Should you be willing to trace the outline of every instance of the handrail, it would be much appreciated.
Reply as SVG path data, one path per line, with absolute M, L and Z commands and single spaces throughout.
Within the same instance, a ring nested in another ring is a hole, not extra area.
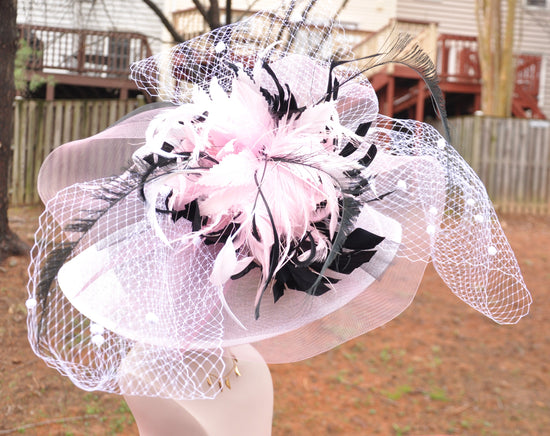
M 356 57 L 365 57 L 377 53 L 391 40 L 404 33 L 411 35 L 414 43 L 418 44 L 428 55 L 435 62 L 437 50 L 437 24 L 428 22 L 392 19 L 390 22 L 379 30 L 371 34 L 353 47 L 353 51 Z M 389 74 L 393 74 L 393 64 L 386 67 Z M 369 77 L 375 74 L 380 70 L 376 69 L 368 72 Z

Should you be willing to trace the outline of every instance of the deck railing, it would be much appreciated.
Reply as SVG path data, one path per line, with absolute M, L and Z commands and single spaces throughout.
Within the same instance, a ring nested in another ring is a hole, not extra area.
M 438 73 L 442 81 L 479 84 L 481 80 L 481 73 L 478 54 L 478 45 L 476 36 L 467 36 L 447 34 L 441 34 L 438 39 Z M 516 86 L 521 87 L 522 91 L 532 96 L 537 97 L 539 90 L 541 66 L 541 56 L 520 54 L 516 58 Z
M 186 40 L 192 39 L 209 31 L 208 25 L 199 11 L 195 7 L 174 12 L 172 15 L 174 26 Z M 344 27 L 344 31 L 347 43 L 354 45 L 360 42 L 373 32 L 352 28 Z M 232 14 L 232 18 L 233 22 L 239 21 L 250 17 L 255 14 L 255 11 L 249 10 L 245 10 L 233 9 Z M 311 33 L 306 36 L 314 39 L 325 31 L 322 27 L 311 25 Z M 220 16 L 225 18 L 225 9 L 220 7 Z M 336 45 L 339 43 L 336 40 Z
M 401 34 L 408 34 L 412 36 L 413 42 L 419 45 L 434 62 L 436 57 L 437 31 L 437 24 L 417 21 L 395 20 L 391 20 L 388 24 L 378 31 L 370 34 L 365 38 L 354 46 L 353 51 L 356 57 L 363 57 L 371 55 L 375 53 L 379 53 L 382 48 Z M 388 66 L 380 68 L 386 68 L 389 74 L 393 74 L 394 64 L 389 64 Z M 375 74 L 380 70 L 374 69 L 366 73 L 370 76 Z
M 469 36 L 445 34 L 440 34 L 438 40 L 438 60 L 437 64 L 439 77 L 443 81 L 457 82 L 464 83 L 479 83 L 481 76 L 479 63 L 477 38 L 474 36 Z
M 27 62 L 27 66 L 30 70 L 53 74 L 75 74 L 83 76 L 118 78 L 128 77 L 129 71 L 129 65 L 133 62 L 151 55 L 151 51 L 146 36 L 138 33 L 89 30 L 18 24 L 19 35 L 24 44 L 32 49 L 32 53 Z

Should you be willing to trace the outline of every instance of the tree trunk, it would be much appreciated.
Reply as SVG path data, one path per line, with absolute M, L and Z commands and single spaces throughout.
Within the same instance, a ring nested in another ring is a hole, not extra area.
M 0 11 L 2 11 L 2 23 L 0 27 L 0 80 L 0 197 L 0 262 L 8 256 L 25 254 L 29 248 L 9 229 L 8 220 L 8 175 L 12 160 L 13 119 L 14 113 L 13 104 L 15 96 L 14 69 L 14 64 L 17 47 L 17 40 L 16 17 L 17 7 L 16 0 L 0 0 Z
M 230 0 L 226 0 L 225 12 L 226 12 L 225 23 L 226 25 L 232 23 L 232 1 Z
M 503 40 L 502 59 L 501 68 L 499 72 L 500 76 L 500 83 L 506 88 L 504 92 L 500 94 L 500 99 L 498 105 L 507 109 L 508 115 L 511 111 L 516 78 L 515 75 L 515 61 L 513 49 L 514 47 L 514 29 L 516 13 L 517 0 L 507 0 L 508 7 Z
M 192 0 L 194 5 L 201 14 L 211 30 L 221 27 L 219 3 L 218 0 L 210 0 L 208 8 L 203 5 L 200 0 Z
M 515 67 L 513 49 L 515 16 L 517 4 L 517 0 L 506 0 L 507 8 L 505 20 L 502 5 L 502 0 L 476 0 L 476 16 L 478 31 L 478 49 L 481 73 L 482 88 L 481 95 L 481 110 L 487 115 L 506 117 L 510 116 L 515 82 Z
M 210 0 L 210 7 L 208 11 L 208 15 L 209 19 L 207 21 L 209 24 L 211 30 L 221 27 L 219 3 L 218 0 Z

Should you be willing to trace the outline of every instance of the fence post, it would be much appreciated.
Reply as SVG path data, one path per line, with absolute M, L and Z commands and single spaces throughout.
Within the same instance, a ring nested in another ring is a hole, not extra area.
M 48 154 L 61 144 L 93 135 L 106 128 L 127 113 L 143 104 L 142 100 L 136 99 L 123 101 L 117 100 L 61 100 L 49 101 L 16 99 L 14 107 L 14 119 L 13 160 L 9 176 L 9 197 L 10 205 L 36 204 L 39 200 L 36 184 L 39 170 L 42 163 Z
M 450 122 L 454 128 L 456 148 L 471 166 L 485 184 L 489 195 L 499 212 L 546 214 L 550 213 L 550 122 L 533 120 L 476 116 L 452 118 Z

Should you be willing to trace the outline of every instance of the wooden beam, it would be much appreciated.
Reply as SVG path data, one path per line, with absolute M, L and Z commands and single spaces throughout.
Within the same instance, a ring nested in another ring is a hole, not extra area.
M 412 79 L 416 79 L 420 78 L 420 74 L 411 68 L 403 65 L 395 64 L 394 69 L 393 76 L 399 78 Z
M 386 102 L 386 115 L 390 117 L 392 117 L 394 113 L 394 109 L 395 87 L 395 77 L 391 76 L 389 79 L 387 87 Z
M 481 94 L 479 93 L 475 93 L 474 96 L 474 111 L 480 111 L 481 109 Z
M 418 89 L 416 101 L 416 106 L 415 119 L 419 121 L 423 121 L 424 119 L 425 97 L 426 99 L 425 90 L 425 84 L 423 80 L 419 80 L 417 86 Z
M 125 87 L 120 89 L 119 98 L 119 100 L 123 100 L 124 101 L 128 100 L 128 88 Z
M 129 90 L 137 90 L 138 88 L 136 84 L 129 79 L 96 77 L 68 74 L 53 74 L 41 72 L 32 72 L 33 76 L 37 74 L 49 81 L 53 82 L 55 84 L 61 84 L 79 86 L 86 86 L 104 88 L 126 88 Z
M 51 83 L 48 82 L 46 85 L 46 101 L 53 101 L 55 98 L 55 85 Z
M 389 83 L 390 77 L 387 73 L 383 72 L 385 73 L 379 73 L 369 78 L 369 80 L 375 91 L 379 91 L 380 90 Z
M 447 93 L 470 94 L 481 94 L 481 85 L 479 84 L 465 83 L 445 82 L 440 83 L 440 87 L 443 91 Z

